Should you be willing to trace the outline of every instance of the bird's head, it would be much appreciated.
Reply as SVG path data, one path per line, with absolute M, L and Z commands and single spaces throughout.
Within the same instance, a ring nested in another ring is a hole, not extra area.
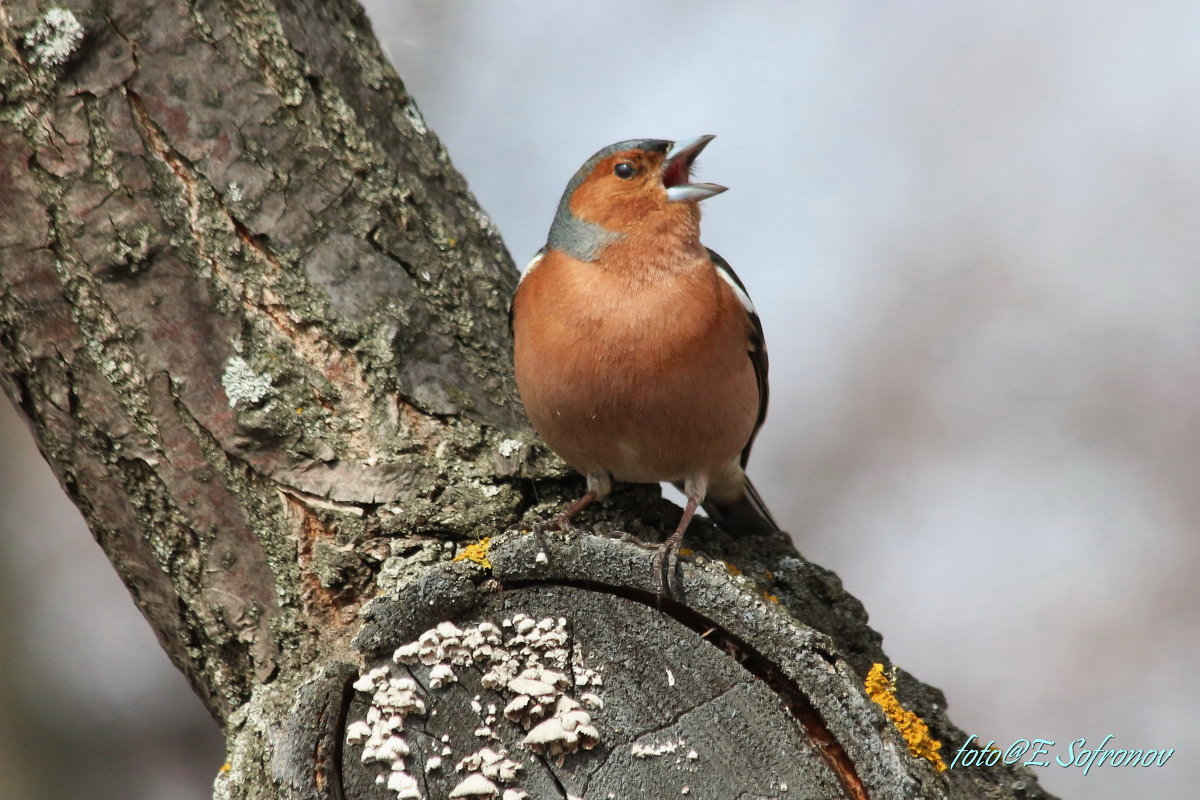
M 627 237 L 660 236 L 698 237 L 699 201 L 723 192 L 727 187 L 709 183 L 690 183 L 689 178 L 695 158 L 715 136 L 707 135 L 679 142 L 645 139 L 620 142 L 604 148 L 591 157 L 571 179 L 561 200 L 550 233 L 548 245 L 583 261 L 593 261 L 607 245 Z

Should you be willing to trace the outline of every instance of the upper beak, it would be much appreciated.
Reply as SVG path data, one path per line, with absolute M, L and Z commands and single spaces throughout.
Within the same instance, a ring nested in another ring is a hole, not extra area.
M 705 135 L 686 141 L 675 142 L 667 153 L 662 172 L 664 185 L 669 201 L 699 201 L 726 191 L 727 187 L 709 183 L 689 183 L 688 179 L 691 165 L 700 153 L 715 136 L 711 135 Z

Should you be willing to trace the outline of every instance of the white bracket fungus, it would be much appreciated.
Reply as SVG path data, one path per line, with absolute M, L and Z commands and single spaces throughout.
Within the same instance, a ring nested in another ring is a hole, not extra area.
M 496 798 L 500 792 L 499 788 L 490 780 L 480 773 L 471 773 L 458 784 L 449 794 L 449 798 Z
M 425 714 L 427 697 L 459 681 L 458 671 L 470 667 L 480 672 L 480 686 L 495 693 L 504 704 L 503 716 L 525 732 L 521 743 L 530 750 L 562 760 L 577 748 L 591 749 L 600 739 L 588 709 L 602 709 L 603 703 L 596 691 L 584 691 L 577 701 L 569 692 L 586 688 L 597 690 L 603 683 L 600 672 L 585 665 L 578 647 L 572 647 L 565 617 L 536 619 L 516 613 L 498 626 L 487 620 L 463 629 L 447 620 L 396 649 L 392 657 L 395 664 L 426 667 L 425 690 L 410 677 L 389 677 L 390 666 L 375 667 L 356 679 L 354 689 L 372 695 L 365 719 L 351 722 L 345 731 L 349 743 L 363 742 L 362 762 L 383 764 L 386 770 L 376 778 L 403 799 L 421 797 L 417 783 L 408 772 L 409 746 L 403 737 L 404 719 L 411 714 Z M 475 735 L 496 742 L 460 759 L 455 770 L 466 775 L 448 795 L 453 798 L 478 798 L 520 800 L 528 795 L 512 785 L 525 765 L 498 744 L 501 736 L 512 731 L 497 730 L 498 704 L 476 696 L 468 704 L 479 720 Z M 440 769 L 444 759 L 453 756 L 448 734 L 442 736 L 440 754 L 426 754 L 424 772 Z

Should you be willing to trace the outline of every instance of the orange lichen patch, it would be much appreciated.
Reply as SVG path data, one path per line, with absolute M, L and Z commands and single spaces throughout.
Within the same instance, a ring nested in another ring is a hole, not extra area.
M 735 565 L 731 563 L 725 562 L 724 565 L 726 569 L 731 575 L 735 576 L 739 576 L 743 574 L 743 572 L 740 568 Z
M 229 762 L 225 762 L 219 767 L 219 772 L 224 773 L 228 773 L 231 769 L 231 765 Z
M 942 743 L 931 737 L 927 726 L 921 718 L 901 705 L 894 693 L 894 679 L 885 676 L 883 665 L 879 663 L 874 663 L 865 679 L 865 688 L 868 695 L 880 707 L 901 733 L 914 757 L 924 758 L 930 762 L 939 773 L 948 769 L 939 753 Z
M 766 591 L 762 591 L 762 598 L 766 601 L 770 603 L 777 604 L 780 602 L 778 597 Z
M 686 547 L 681 547 L 678 551 L 678 556 L 685 557 L 693 555 L 695 552 L 694 550 Z
M 453 561 L 471 561 L 486 569 L 491 569 L 492 565 L 488 557 L 488 550 L 490 546 L 491 537 L 485 537 L 476 542 L 465 547 L 461 552 L 454 556 Z

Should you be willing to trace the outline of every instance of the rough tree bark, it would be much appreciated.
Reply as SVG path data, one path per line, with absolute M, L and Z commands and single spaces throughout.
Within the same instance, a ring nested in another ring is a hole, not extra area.
M 911 748 L 862 684 L 873 663 L 888 663 L 862 609 L 832 574 L 800 558 L 785 537 L 732 541 L 699 522 L 688 542 L 704 553 L 684 566 L 685 603 L 654 608 L 649 551 L 635 539 L 658 540 L 677 514 L 649 489 L 626 489 L 588 518 L 599 530 L 626 530 L 631 536 L 500 534 L 512 520 L 540 517 L 577 492 L 580 483 L 538 445 L 519 412 L 510 376 L 506 308 L 517 274 L 501 242 L 378 48 L 362 11 L 352 0 L 85 2 L 60 7 L 23 0 L 0 5 L 0 380 L 163 645 L 226 733 L 230 761 L 215 780 L 217 797 L 522 797 L 661 797 L 1042 798 L 1031 773 L 1002 767 L 937 771 Z M 942 695 L 899 671 L 895 693 L 953 753 L 966 737 L 945 717 Z

